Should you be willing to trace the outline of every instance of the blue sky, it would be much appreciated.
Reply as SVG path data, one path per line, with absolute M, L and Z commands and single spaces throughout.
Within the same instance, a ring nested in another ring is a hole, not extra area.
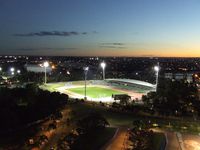
M 191 56 L 200 56 L 200 1 L 196 0 L 0 0 L 0 54 L 9 54 L 48 55 L 60 55 L 107 56 Z

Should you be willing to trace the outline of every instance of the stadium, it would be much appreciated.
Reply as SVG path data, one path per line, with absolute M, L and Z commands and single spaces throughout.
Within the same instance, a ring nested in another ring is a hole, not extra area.
M 108 79 L 104 80 L 95 80 L 79 81 L 64 82 L 54 83 L 49 83 L 41 87 L 44 89 L 51 91 L 56 91 L 67 94 L 69 97 L 73 98 L 77 98 L 84 99 L 86 95 L 88 101 L 114 102 L 112 101 L 114 101 L 113 95 L 129 95 L 133 101 L 134 100 L 140 101 L 142 96 L 146 94 L 151 91 L 155 91 L 156 86 L 150 83 L 142 81 L 130 79 Z M 85 86 L 85 82 L 86 84 L 86 89 Z

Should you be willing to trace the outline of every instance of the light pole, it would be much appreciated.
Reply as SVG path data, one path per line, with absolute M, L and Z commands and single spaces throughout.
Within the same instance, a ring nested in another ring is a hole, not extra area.
M 87 79 L 87 75 L 89 68 L 90 67 L 84 67 L 83 70 L 84 70 L 85 80 L 85 94 L 84 99 L 87 100 L 87 98 L 86 93 L 87 95 L 86 91 L 86 87 L 87 83 L 86 84 Z
M 99 65 L 101 65 L 103 72 L 103 80 L 105 80 L 105 71 L 106 63 L 104 61 Z
M 45 69 L 45 83 L 44 81 L 45 85 L 47 81 L 46 73 L 46 69 L 49 65 L 49 64 L 46 60 L 46 63 L 45 61 L 43 65 Z
M 158 81 L 159 71 L 160 69 L 159 64 L 156 66 L 154 66 L 154 69 L 156 73 L 156 91 L 157 93 Z

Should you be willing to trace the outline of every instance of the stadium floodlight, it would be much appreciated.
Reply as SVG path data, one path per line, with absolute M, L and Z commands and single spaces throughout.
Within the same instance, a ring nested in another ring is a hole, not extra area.
M 84 67 L 83 70 L 84 70 L 85 80 L 85 94 L 84 99 L 87 100 L 86 91 L 87 82 L 86 84 L 87 81 L 87 75 L 89 68 L 90 67 Z
M 43 67 L 48 67 L 49 65 L 50 64 L 46 61 L 46 63 L 45 61 L 43 65 L 45 66 Z
M 160 69 L 159 64 L 159 62 L 157 66 L 154 66 L 154 69 L 156 73 L 156 89 L 155 89 L 157 93 L 158 81 L 159 71 Z
M 103 70 L 103 80 L 105 80 L 105 71 L 106 63 L 104 61 L 100 64 Z
M 45 79 L 44 83 L 46 84 L 47 82 L 46 69 L 49 65 L 49 64 L 46 60 L 43 65 L 45 69 Z
M 159 70 L 159 66 L 154 66 L 154 69 L 157 73 Z

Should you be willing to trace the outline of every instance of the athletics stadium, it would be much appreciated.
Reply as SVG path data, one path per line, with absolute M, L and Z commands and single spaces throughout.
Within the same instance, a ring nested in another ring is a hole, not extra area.
M 45 85 L 41 86 L 41 88 L 51 91 L 56 91 L 69 95 L 69 97 L 74 98 L 84 99 L 86 95 L 88 101 L 114 102 L 112 101 L 114 101 L 113 96 L 113 95 L 117 95 L 126 94 L 130 96 L 132 100 L 140 101 L 142 96 L 142 95 L 146 95 L 147 93 L 151 91 L 155 91 L 156 86 L 153 84 L 146 82 L 137 80 L 129 79 L 107 79 L 105 80 L 101 80 L 73 81 L 67 82 L 49 83 Z

